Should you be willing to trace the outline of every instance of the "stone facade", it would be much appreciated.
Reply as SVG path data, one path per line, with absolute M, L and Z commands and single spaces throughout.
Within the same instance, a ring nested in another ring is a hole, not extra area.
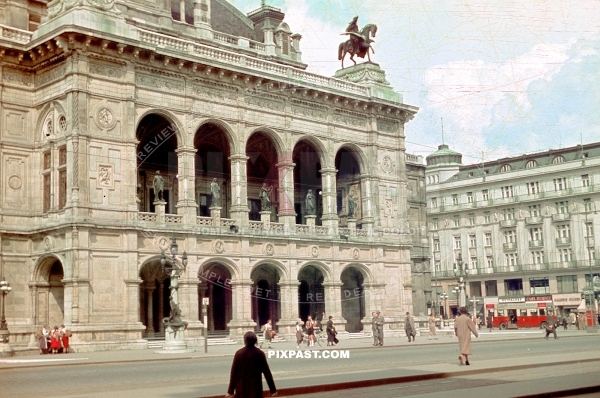
M 0 39 L 2 96 L 0 165 L 0 239 L 3 273 L 14 289 L 7 297 L 6 314 L 13 346 L 34 346 L 33 333 L 43 325 L 65 324 L 73 332 L 72 343 L 76 351 L 145 346 L 144 337 L 164 335 L 162 319 L 168 315 L 169 280 L 160 268 L 160 255 L 175 238 L 181 251 L 186 251 L 190 263 L 179 280 L 179 299 L 189 345 L 201 342 L 201 298 L 209 297 L 207 329 L 237 338 L 271 318 L 281 335 L 292 335 L 296 320 L 325 314 L 334 316 L 341 330 L 360 331 L 371 310 L 382 310 L 391 330 L 400 330 L 404 312 L 413 310 L 411 272 L 416 242 L 405 226 L 422 230 L 421 217 L 412 217 L 404 147 L 404 125 L 417 112 L 386 84 L 383 70 L 373 64 L 350 67 L 335 79 L 305 72 L 299 47 L 300 35 L 292 34 L 280 11 L 269 6 L 245 16 L 221 0 L 184 1 L 193 18 L 181 18 L 179 2 L 139 1 L 52 0 L 45 10 L 31 0 L 28 7 L 8 10 L 17 16 L 26 12 L 42 21 L 31 30 L 2 24 Z M 210 21 L 243 21 L 231 33 L 214 30 Z M 158 170 L 163 180 L 162 202 L 156 199 L 153 182 Z M 263 183 L 269 191 L 270 206 L 262 209 L 260 195 Z M 309 214 L 308 190 L 314 193 L 315 215 Z M 255 23 L 262 28 L 259 36 L 253 28 Z M 206 10 L 221 10 L 217 17 Z

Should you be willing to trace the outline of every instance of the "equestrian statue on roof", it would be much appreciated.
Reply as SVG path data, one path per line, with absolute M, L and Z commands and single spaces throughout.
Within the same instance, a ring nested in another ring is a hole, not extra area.
M 350 53 L 350 58 L 356 66 L 356 62 L 354 59 L 354 54 L 361 58 L 368 57 L 369 62 L 371 62 L 369 51 L 370 50 L 374 53 L 371 43 L 375 41 L 370 38 L 376 36 L 377 28 L 376 24 L 368 24 L 363 27 L 362 31 L 359 32 L 357 21 L 359 20 L 357 15 L 349 24 L 346 30 L 342 35 L 348 35 L 349 39 L 339 45 L 338 54 L 338 59 L 342 61 L 342 70 L 344 67 L 343 62 L 346 54 Z

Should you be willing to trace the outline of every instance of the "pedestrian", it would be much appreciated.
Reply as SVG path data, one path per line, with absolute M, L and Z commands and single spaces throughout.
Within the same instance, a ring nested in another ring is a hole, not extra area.
M 70 345 L 69 344 L 69 339 L 71 332 L 67 330 L 64 324 L 62 324 L 60 329 L 59 330 L 61 334 L 62 338 L 62 341 L 63 353 L 68 353 Z
M 385 323 L 385 319 L 379 310 L 378 312 L 377 310 L 377 319 L 376 324 L 377 328 L 378 344 L 379 346 L 383 346 L 383 337 L 384 339 L 383 328 Z
M 268 319 L 266 324 L 261 327 L 261 331 L 263 331 L 263 343 L 262 341 L 259 346 L 261 349 L 264 342 L 268 342 L 268 348 L 271 348 L 271 343 L 273 336 L 272 322 L 271 319 Z
M 557 335 L 556 330 L 557 325 L 555 324 L 549 323 L 546 325 L 545 332 L 546 332 L 545 339 L 549 339 L 548 338 L 551 332 L 554 336 L 554 339 L 557 339 Z
M 434 313 L 432 312 L 429 317 L 428 320 L 429 332 L 428 339 L 431 340 L 433 338 L 437 340 L 436 329 L 436 324 L 435 326 L 436 319 Z
M 265 354 L 256 347 L 257 337 L 255 333 L 250 331 L 244 335 L 244 341 L 245 347 L 237 351 L 234 357 L 231 370 L 229 386 L 225 397 L 250 398 L 256 398 L 263 397 L 262 377 L 263 373 L 272 397 L 278 396 L 275 385 Z
M 372 312 L 372 331 L 374 340 L 373 345 L 376 346 L 377 346 L 379 342 L 377 326 L 377 319 L 376 312 Z
M 40 331 L 36 332 L 36 338 L 38 339 L 38 343 L 41 355 L 49 353 L 48 352 L 48 338 L 49 334 L 47 328 L 47 326 L 44 326 Z
M 313 347 L 314 345 L 314 330 L 316 326 L 316 320 L 315 322 L 309 314 L 307 321 L 305 325 L 306 330 L 307 328 L 307 333 L 309 341 L 309 347 Z
M 297 321 L 296 324 L 296 334 L 297 348 L 300 348 L 300 344 L 301 344 L 303 340 L 302 331 L 302 323 L 299 321 Z
M 326 325 L 327 339 L 327 346 L 331 346 L 336 345 L 340 341 L 336 338 L 337 332 L 333 323 L 333 317 L 329 315 L 328 321 Z
M 405 325 L 405 331 L 408 338 L 408 342 L 411 342 L 411 336 L 412 338 L 412 342 L 416 341 L 415 340 L 416 334 L 416 330 L 415 326 L 414 321 L 410 315 L 410 312 L 406 312 Z
M 464 358 L 466 365 L 470 365 L 468 357 L 471 353 L 471 333 L 478 337 L 477 329 L 473 321 L 467 314 L 467 309 L 464 307 L 460 307 L 459 311 L 460 315 L 455 319 L 455 334 L 458 338 L 460 351 L 459 359 L 461 366 L 463 363 Z
M 487 327 L 490 333 L 492 332 L 493 324 L 493 317 L 492 312 L 489 312 L 487 318 Z
M 57 354 L 58 350 L 61 346 L 61 336 L 57 326 L 55 326 L 51 332 L 50 334 L 51 340 L 51 344 L 52 354 Z
M 565 315 L 563 315 L 562 320 L 562 325 L 564 330 L 567 330 L 568 328 L 568 323 L 567 319 Z

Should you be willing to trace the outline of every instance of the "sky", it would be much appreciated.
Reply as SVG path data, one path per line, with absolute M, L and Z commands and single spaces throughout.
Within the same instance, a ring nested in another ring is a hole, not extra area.
M 308 64 L 307 70 L 331 77 L 342 65 L 337 59 L 337 47 L 345 38 L 340 35 L 354 16 L 358 16 L 359 28 L 371 22 L 379 26 L 371 60 L 380 65 L 392 87 L 403 96 L 405 103 L 419 107 L 418 114 L 405 128 L 407 153 L 426 156 L 433 152 L 442 141 L 453 149 L 462 153 L 465 165 L 528 153 L 600 141 L 600 0 L 266 0 L 266 4 L 283 10 L 292 31 L 303 36 L 300 44 L 304 63 Z M 245 14 L 259 7 L 261 0 L 228 0 Z

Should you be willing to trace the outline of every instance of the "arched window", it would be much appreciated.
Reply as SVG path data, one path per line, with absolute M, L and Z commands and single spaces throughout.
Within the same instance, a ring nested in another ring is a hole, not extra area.
M 537 167 L 537 161 L 533 160 L 531 160 L 526 163 L 525 168 L 532 168 Z
M 565 162 L 565 160 L 564 156 L 560 155 L 555 157 L 554 157 L 552 161 L 552 164 L 559 164 Z
M 512 167 L 511 168 L 510 164 L 505 164 L 501 166 L 500 171 L 500 172 L 504 172 L 511 171 Z

